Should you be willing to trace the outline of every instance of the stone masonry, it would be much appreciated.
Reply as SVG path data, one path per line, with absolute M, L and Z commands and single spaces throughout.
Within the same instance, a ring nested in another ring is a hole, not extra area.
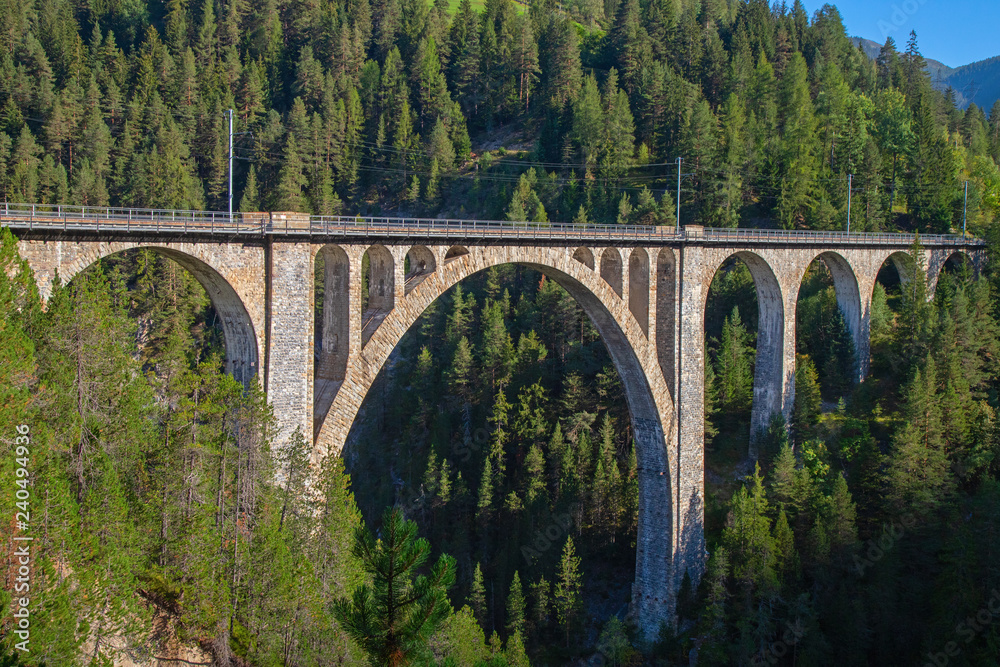
M 55 277 L 65 282 L 103 256 L 142 247 L 171 258 L 190 271 L 206 289 L 223 322 L 229 371 L 244 381 L 262 382 L 278 419 L 277 447 L 286 443 L 296 428 L 314 439 L 314 460 L 340 453 L 371 385 L 399 341 L 431 303 L 459 281 L 495 265 L 517 263 L 536 269 L 565 288 L 582 306 L 601 335 L 625 388 L 637 449 L 640 495 L 635 577 L 631 612 L 648 638 L 654 638 L 661 624 L 674 622 L 676 593 L 686 572 L 697 583 L 707 557 L 704 534 L 704 419 L 705 307 L 712 278 L 729 258 L 736 257 L 749 268 L 757 288 L 759 315 L 751 431 L 756 436 L 777 413 L 789 417 L 794 403 L 795 317 L 799 287 L 809 265 L 823 260 L 833 276 L 837 299 L 858 352 L 858 380 L 868 374 L 870 305 L 877 273 L 890 260 L 906 282 L 914 273 L 906 245 L 870 247 L 757 242 L 738 245 L 699 241 L 700 228 L 691 227 L 685 240 L 665 239 L 661 245 L 617 245 L 592 241 L 588 245 L 508 243 L 452 245 L 384 236 L 357 242 L 318 243 L 308 236 L 275 235 L 249 241 L 131 236 L 114 240 L 39 232 L 23 235 L 18 247 L 34 271 L 43 298 L 49 297 Z M 956 247 L 927 247 L 921 260 L 931 294 L 943 267 L 956 252 Z M 317 321 L 314 275 L 321 262 L 323 289 L 322 317 Z M 978 268 L 983 250 L 966 248 L 965 255 Z M 364 257 L 368 253 L 367 295 L 362 295 Z M 294 214 L 282 214 L 282 224 L 301 224 Z

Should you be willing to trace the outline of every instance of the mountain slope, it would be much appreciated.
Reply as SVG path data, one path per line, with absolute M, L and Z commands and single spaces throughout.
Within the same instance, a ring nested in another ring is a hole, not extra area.
M 1000 97 L 1000 55 L 992 58 L 980 61 L 955 69 L 941 81 L 934 81 L 935 87 L 942 91 L 950 87 L 956 92 L 956 102 L 960 108 L 967 108 L 970 103 L 974 103 L 988 111 Z
M 988 112 L 1000 97 L 1000 55 L 956 68 L 952 68 L 938 61 L 927 58 L 927 70 L 934 88 L 943 92 L 950 88 L 954 90 L 958 108 L 965 109 L 973 102 Z M 855 46 L 860 47 L 870 59 L 877 59 L 882 45 L 872 40 L 852 36 L 851 41 Z
M 956 70 L 934 59 L 925 58 L 927 65 L 927 70 L 931 77 L 931 81 L 937 86 L 938 82 L 949 76 Z M 882 45 L 872 40 L 852 36 L 851 41 L 856 46 L 860 46 L 866 55 L 873 60 L 877 58 L 881 50 Z M 940 88 L 942 91 L 948 87 Z

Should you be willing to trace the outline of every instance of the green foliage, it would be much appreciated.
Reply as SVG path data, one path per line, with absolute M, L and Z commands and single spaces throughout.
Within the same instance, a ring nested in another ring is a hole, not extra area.
M 821 410 L 821 394 L 817 371 L 811 359 L 805 355 L 798 355 L 796 362 L 795 387 L 795 403 L 792 423 L 798 438 L 807 440 L 813 432 L 813 428 L 818 422 Z
M 428 560 L 430 547 L 426 540 L 416 537 L 417 524 L 406 520 L 398 509 L 389 509 L 383 515 L 381 536 L 377 541 L 366 527 L 359 526 L 355 531 L 352 553 L 360 559 L 372 585 L 363 584 L 354 590 L 353 596 L 339 598 L 334 602 L 333 611 L 337 620 L 366 653 L 372 665 L 407 665 L 425 650 L 428 639 L 444 621 L 451 611 L 446 592 L 454 581 L 454 560 L 445 555 L 440 556 L 427 575 L 415 576 L 415 572 Z
M 580 592 L 582 585 L 582 574 L 580 570 L 580 558 L 576 555 L 572 537 L 567 537 L 563 550 L 558 570 L 553 599 L 559 623 L 565 634 L 567 648 L 580 614 L 582 602 L 580 596 Z
M 680 216 L 717 225 L 842 228 L 846 215 L 845 178 L 854 174 L 853 228 L 946 231 L 957 226 L 961 181 L 970 180 L 969 229 L 987 234 L 1000 214 L 998 109 L 957 111 L 952 97 L 932 90 L 914 34 L 901 55 L 889 39 L 874 63 L 852 49 L 834 7 L 809 16 L 800 2 L 771 9 L 766 3 L 573 2 L 518 10 L 510 2 L 460 3 L 450 17 L 443 4 L 349 2 L 308 8 L 277 3 L 135 2 L 90 5 L 13 3 L 0 12 L 1 73 L 9 94 L 0 113 L 0 191 L 7 201 L 225 209 L 226 164 L 222 109 L 235 108 L 237 132 L 236 197 L 243 211 L 284 208 L 330 215 L 337 211 L 648 224 L 673 222 L 675 177 L 657 166 L 685 157 Z M 0 424 L 15 424 L 42 407 L 54 417 L 39 432 L 35 466 L 53 533 L 42 559 L 47 605 L 37 628 L 50 664 L 70 664 L 87 634 L 140 627 L 149 615 L 133 598 L 137 588 L 174 605 L 184 639 L 209 638 L 254 664 L 319 662 L 331 654 L 357 660 L 357 649 L 329 619 L 329 600 L 350 594 L 365 577 L 346 543 L 361 521 L 341 460 L 326 455 L 314 481 L 325 502 L 300 498 L 281 469 L 306 483 L 300 448 L 271 453 L 269 417 L 258 390 L 246 391 L 221 373 L 222 341 L 208 298 L 192 278 L 153 255 L 112 260 L 56 290 L 44 314 L 6 235 L 0 281 Z M 717 548 L 709 571 L 704 660 L 747 663 L 781 625 L 801 617 L 812 625 L 795 650 L 805 663 L 913 661 L 929 626 L 893 581 L 939 581 L 932 568 L 906 570 L 912 563 L 937 563 L 939 538 L 883 562 L 885 600 L 833 592 L 825 576 L 849 547 L 852 521 L 863 544 L 894 510 L 917 506 L 932 527 L 974 505 L 971 534 L 992 508 L 991 481 L 997 474 L 995 331 L 989 287 L 941 281 L 930 304 L 922 274 L 915 270 L 895 315 L 879 285 L 870 308 L 874 376 L 856 388 L 851 343 L 831 289 L 805 295 L 798 309 L 799 351 L 812 358 L 816 377 L 796 377 L 802 399 L 794 415 L 799 457 L 778 443 L 781 499 L 772 498 L 777 577 L 789 589 L 755 607 L 724 590 L 752 557 Z M 620 388 L 589 318 L 555 283 L 519 268 L 503 273 L 490 289 L 454 290 L 397 371 L 415 391 L 387 390 L 385 414 L 420 414 L 376 433 L 385 443 L 414 442 L 413 452 L 360 450 L 353 472 L 369 514 L 397 500 L 374 475 L 403 477 L 403 498 L 436 462 L 425 528 L 462 563 L 482 562 L 483 624 L 501 615 L 502 599 L 486 613 L 485 590 L 501 599 L 517 570 L 537 598 L 558 573 L 559 550 L 550 549 L 526 567 L 518 553 L 553 516 L 571 516 L 582 561 L 629 562 L 636 531 L 638 468 Z M 713 362 L 705 387 L 710 450 L 745 440 L 757 310 L 753 282 L 742 265 L 720 272 L 706 322 Z M 460 665 L 494 660 L 483 637 L 447 655 Z M 531 651 L 548 639 L 546 601 L 520 638 Z M 828 400 L 843 399 L 844 409 L 817 419 L 813 380 Z M 953 569 L 979 573 L 984 546 Z M 439 382 L 419 360 L 422 347 L 443 370 Z M 474 636 L 459 612 L 444 626 Z M 475 575 L 463 566 L 458 587 L 467 591 Z M 507 661 L 521 660 L 508 637 Z M 921 600 L 945 599 L 924 587 Z M 76 590 L 99 591 L 82 602 Z
M 245 387 L 220 371 L 221 332 L 211 326 L 214 315 L 207 296 L 194 279 L 171 262 L 144 250 L 113 256 L 83 272 L 67 285 L 57 283 L 45 314 L 7 233 L 1 256 L 5 267 L 0 288 L 7 317 L 0 333 L 1 350 L 18 356 L 3 363 L 5 398 L 0 419 L 31 424 L 34 512 L 48 518 L 46 538 L 34 553 L 33 587 L 37 586 L 39 606 L 33 610 L 32 646 L 48 664 L 78 664 L 80 647 L 89 637 L 118 635 L 132 642 L 148 635 L 152 620 L 150 603 L 160 609 L 182 643 L 208 636 L 214 656 L 236 654 L 257 663 L 272 662 L 289 648 L 281 642 L 296 637 L 290 659 L 308 661 L 320 653 L 333 652 L 355 663 L 357 651 L 326 610 L 333 596 L 351 593 L 363 577 L 346 541 L 360 521 L 339 457 L 326 457 L 315 475 L 306 464 L 303 438 L 284 451 L 271 453 L 272 416 L 259 386 Z M 119 643 L 101 641 L 94 649 L 98 663 L 112 663 L 122 655 Z M 59 412 L 42 422 L 33 415 L 40 400 Z M 319 493 L 309 498 L 295 491 L 307 484 Z

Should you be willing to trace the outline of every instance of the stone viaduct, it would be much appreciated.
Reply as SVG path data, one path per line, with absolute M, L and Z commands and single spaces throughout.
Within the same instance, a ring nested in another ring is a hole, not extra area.
M 724 262 L 735 256 L 747 265 L 756 284 L 759 312 L 751 433 L 758 433 L 776 413 L 790 417 L 794 396 L 796 306 L 800 283 L 810 263 L 821 259 L 832 273 L 837 297 L 858 353 L 857 379 L 865 378 L 869 361 L 869 310 L 877 273 L 890 260 L 905 282 L 912 274 L 911 235 L 728 230 L 546 225 L 434 220 L 311 217 L 295 213 L 224 214 L 6 205 L 0 209 L 0 221 L 19 236 L 19 251 L 32 267 L 43 298 L 48 298 L 56 275 L 64 282 L 102 257 L 134 248 L 148 248 L 178 262 L 202 282 L 223 322 L 228 370 L 245 382 L 260 380 L 279 420 L 278 446 L 298 427 L 314 436 L 315 458 L 340 452 L 368 390 L 399 340 L 433 301 L 462 279 L 492 266 L 514 262 L 533 268 L 559 283 L 580 303 L 600 333 L 624 385 L 637 445 L 640 502 L 632 613 L 648 636 L 654 636 L 661 623 L 673 623 L 676 592 L 685 573 L 698 581 L 707 555 L 703 531 L 705 308 L 711 281 Z M 920 259 L 931 293 L 944 263 L 959 252 L 978 268 L 985 254 L 982 241 L 946 236 L 926 236 Z M 321 260 L 324 284 L 321 322 L 315 322 L 314 272 Z M 362 294 L 363 256 L 368 253 L 367 295 Z

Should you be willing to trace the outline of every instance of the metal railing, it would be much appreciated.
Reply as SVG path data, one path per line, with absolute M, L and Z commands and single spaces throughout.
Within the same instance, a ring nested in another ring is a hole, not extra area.
M 898 233 L 846 233 L 828 231 L 685 227 L 679 232 L 672 226 L 597 225 L 393 217 L 315 216 L 293 213 L 256 213 L 230 214 L 221 212 L 3 203 L 0 207 L 0 224 L 15 229 L 143 234 L 178 234 L 237 236 L 301 236 L 325 239 L 374 237 L 433 238 L 445 240 L 617 242 L 741 244 L 876 245 L 911 245 L 915 235 Z M 921 235 L 921 243 L 932 246 L 980 246 L 986 243 L 980 239 L 957 235 Z

